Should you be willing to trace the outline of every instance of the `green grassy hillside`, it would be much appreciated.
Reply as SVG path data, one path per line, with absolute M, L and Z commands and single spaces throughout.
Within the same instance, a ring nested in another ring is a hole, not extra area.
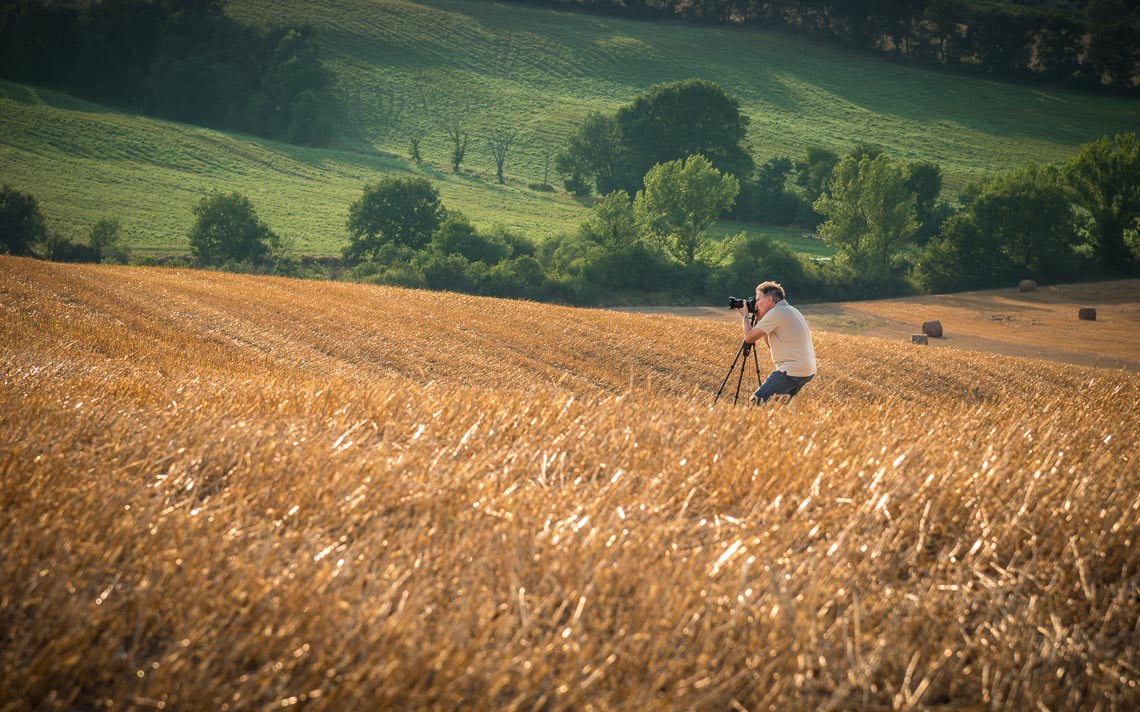
M 191 208 L 206 192 L 236 190 L 249 195 L 260 215 L 275 231 L 293 240 L 299 254 L 335 255 L 347 238 L 345 223 L 349 204 L 360 196 L 363 184 L 384 174 L 414 171 L 438 183 L 446 206 L 464 211 L 486 227 L 498 222 L 537 238 L 577 226 L 586 210 L 570 199 L 551 196 L 515 186 L 496 186 L 493 181 L 411 166 L 407 162 L 369 152 L 302 148 L 270 141 L 116 113 L 51 92 L 0 82 L 0 181 L 36 195 L 54 230 L 82 236 L 101 215 L 118 216 L 136 250 L 167 253 L 187 251 L 186 234 L 193 219 Z
M 637 22 L 468 0 L 333 0 L 321 3 L 234 0 L 230 12 L 246 22 L 272 24 L 281 18 L 314 24 L 322 33 L 326 59 L 337 72 L 339 97 L 345 102 L 345 138 L 403 153 L 411 133 L 424 131 L 432 160 L 446 161 L 445 120 L 461 115 L 477 133 L 502 123 L 519 126 L 526 135 L 510 172 L 525 180 L 541 179 L 544 151 L 557 149 L 588 110 L 615 110 L 651 84 L 695 77 L 715 80 L 740 101 L 752 121 L 749 140 L 758 159 L 785 154 L 799 155 L 813 142 L 843 151 L 856 142 L 878 143 L 898 157 L 930 159 L 942 163 L 950 188 L 991 171 L 1015 167 L 1027 160 L 1061 160 L 1077 145 L 1102 135 L 1140 127 L 1140 107 L 1136 102 L 1027 88 L 885 63 L 881 59 L 770 32 Z M 490 170 L 489 159 L 480 145 L 472 161 Z
M 324 58 L 335 74 L 336 149 L 307 149 L 117 113 L 42 90 L 0 83 L 0 180 L 37 195 L 54 228 L 78 235 L 101 215 L 119 216 L 137 250 L 161 252 L 184 251 L 191 206 L 208 190 L 238 190 L 250 196 L 263 218 L 307 254 L 335 254 L 344 242 L 346 206 L 359 195 L 363 183 L 390 172 L 411 171 L 437 181 L 446 204 L 467 213 L 479 226 L 502 224 L 537 239 L 576 228 L 586 208 L 568 196 L 534 192 L 525 186 L 542 180 L 546 163 L 589 110 L 612 111 L 655 83 L 698 77 L 719 81 L 752 119 L 748 141 L 757 160 L 786 153 L 797 157 L 813 142 L 842 152 L 857 142 L 878 143 L 897 157 L 939 161 L 951 192 L 971 179 L 1029 161 L 1063 161 L 1081 142 L 1140 127 L 1140 105 L 1132 101 L 1020 87 L 910 68 L 773 33 L 635 22 L 471 0 L 334 0 L 327 2 L 230 0 L 229 13 L 252 24 L 307 23 L 319 29 Z M 481 135 L 503 124 L 520 128 L 519 140 L 506 161 L 507 186 L 494 184 L 494 166 Z M 450 173 L 445 124 L 461 119 L 473 138 L 461 176 Z M 798 232 L 725 224 L 717 232 L 764 231 L 804 252 L 820 254 L 819 244 L 799 239 Z M 422 135 L 425 164 L 416 168 L 405 160 L 411 136 Z

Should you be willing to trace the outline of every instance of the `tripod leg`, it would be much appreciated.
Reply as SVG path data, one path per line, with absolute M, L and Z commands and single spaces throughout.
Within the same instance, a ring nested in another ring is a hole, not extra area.
M 761 387 L 763 383 L 758 363 L 758 358 L 756 353 L 756 349 L 753 349 L 753 358 L 757 380 L 757 390 Z
M 734 397 L 734 406 L 738 403 L 740 391 L 744 374 L 747 366 L 747 355 L 743 361 L 742 360 Z
M 738 360 L 743 352 L 746 344 L 742 342 L 741 346 L 738 350 L 729 368 L 723 381 L 714 397 L 713 405 L 715 405 L 721 394 L 728 380 L 735 368 Z
M 738 377 L 738 381 L 734 398 L 734 405 L 738 404 L 740 390 L 744 374 L 747 369 L 747 361 L 750 353 L 754 354 L 755 353 L 753 345 L 744 342 L 742 345 L 743 354 L 744 358 L 741 363 L 740 373 Z

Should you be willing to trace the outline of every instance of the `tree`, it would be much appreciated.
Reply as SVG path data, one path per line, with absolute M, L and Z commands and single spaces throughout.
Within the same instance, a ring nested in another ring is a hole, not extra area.
M 257 263 L 265 261 L 274 247 L 278 244 L 279 238 L 265 223 L 259 220 L 249 198 L 237 192 L 204 196 L 193 209 L 196 220 L 189 234 L 190 252 L 197 263 L 204 265 L 219 265 L 229 261 Z
M 123 264 L 128 260 L 128 251 L 121 245 L 122 237 L 122 230 L 118 218 L 105 217 L 98 220 L 92 228 L 89 238 L 89 244 L 96 261 L 111 261 Z
M 497 128 L 492 130 L 485 136 L 489 149 L 496 164 L 496 176 L 498 184 L 504 184 L 503 168 L 506 156 L 518 134 L 518 130 L 513 128 Z
M 597 112 L 590 112 L 578 130 L 570 139 L 566 149 L 556 157 L 556 169 L 568 178 L 567 188 L 578 194 L 576 179 L 593 176 L 596 190 L 600 195 L 606 195 L 618 188 L 618 182 L 624 171 L 624 162 L 620 133 L 616 119 Z
M 719 85 L 705 80 L 691 79 L 685 81 L 653 86 L 646 94 L 636 98 L 632 105 L 619 109 L 616 116 L 622 144 L 622 154 L 626 159 L 620 186 L 632 195 L 642 186 L 641 179 L 652 166 L 700 154 L 720 172 L 746 178 L 754 169 L 753 159 L 742 145 L 749 120 L 740 110 L 739 102 L 726 94 Z
M 910 241 L 918 228 L 915 216 L 915 195 L 906 188 L 904 169 L 883 153 L 875 158 L 865 157 L 857 161 L 851 156 L 844 157 L 835 168 L 827 191 L 813 204 L 815 209 L 828 219 L 819 229 L 821 237 L 836 248 L 852 267 L 873 283 L 888 280 L 892 277 L 892 260 Z
M 965 0 L 932 0 L 925 10 L 924 15 L 938 39 L 939 60 L 946 64 L 950 58 L 948 54 L 948 40 L 957 36 L 959 32 L 959 27 L 965 20 L 968 8 Z
M 421 178 L 404 178 L 388 177 L 377 183 L 367 184 L 360 199 L 350 205 L 348 223 L 351 243 L 343 250 L 346 261 L 356 263 L 367 257 L 375 258 L 385 245 L 418 249 L 427 244 L 444 219 L 444 210 L 437 190 L 428 180 Z
M 694 154 L 686 159 L 667 162 L 653 167 L 644 178 L 645 188 L 637 194 L 634 203 L 634 210 L 639 222 L 648 233 L 660 240 L 667 253 L 687 266 L 693 264 L 698 251 L 707 241 L 705 231 L 721 214 L 731 208 L 739 191 L 739 182 L 735 177 L 717 170 L 707 158 Z
M 966 32 L 962 40 L 964 54 L 976 62 L 976 68 L 987 73 L 1003 75 L 1015 75 L 1026 71 L 1029 63 L 1033 41 L 1033 28 L 1023 15 L 1013 12 L 1003 6 L 993 7 L 979 4 L 970 8 Z
M 1060 279 L 1071 273 L 1074 245 L 1077 235 L 1072 207 L 1059 168 L 1049 165 L 1025 167 L 985 179 L 976 195 L 967 192 L 968 203 L 966 209 L 979 233 L 997 246 L 1001 258 L 994 262 L 1006 272 L 995 271 L 994 278 L 1011 280 L 1026 277 L 1048 280 Z
M 905 168 L 905 188 L 915 194 L 916 219 L 919 224 L 919 233 L 920 241 L 924 241 L 937 232 L 939 226 L 935 224 L 940 217 L 936 211 L 937 202 L 942 186 L 942 175 L 940 165 L 930 161 L 919 161 L 907 164 Z
M 1080 58 L 1084 50 L 1083 41 L 1084 27 L 1074 20 L 1063 16 L 1049 15 L 1042 23 L 1036 48 L 1036 69 L 1045 76 L 1064 82 L 1073 82 L 1083 75 Z
M 817 146 L 809 146 L 806 153 L 806 160 L 796 163 L 796 184 L 802 188 L 806 199 L 809 203 L 813 203 L 821 196 L 828 186 L 834 168 L 839 161 L 839 156 L 830 150 Z
M 614 191 L 594 207 L 588 219 L 581 227 L 581 235 L 591 241 L 612 250 L 628 248 L 638 242 L 640 233 L 629 194 L 624 191 Z
M 754 181 L 742 181 L 741 188 L 734 211 L 734 215 L 771 224 L 788 225 L 796 221 L 802 205 L 801 197 L 787 190 L 789 178 L 795 167 L 791 157 L 778 157 L 769 159 L 758 167 Z
M 34 195 L 23 193 L 4 185 L 0 192 L 0 252 L 20 256 L 33 255 L 32 246 L 44 240 L 47 235 L 46 222 Z
M 493 265 L 511 256 L 511 247 L 497 235 L 491 234 L 485 235 L 480 233 L 467 217 L 459 213 L 452 213 L 444 221 L 432 237 L 431 244 L 434 249 L 442 254 L 461 255 L 470 262 L 482 262 L 488 265 Z
M 458 173 L 467 149 L 468 139 L 468 133 L 464 129 L 460 121 L 457 119 L 448 124 L 447 131 L 448 135 L 452 142 L 453 146 L 451 157 L 453 172 Z
M 1134 4 L 1121 0 L 1090 0 L 1085 8 L 1085 17 L 1090 36 L 1086 60 L 1096 74 L 1096 81 L 1127 88 L 1133 86 L 1133 79 L 1137 73 L 1137 60 L 1140 55 L 1140 20 Z
M 1105 267 L 1127 273 L 1134 273 L 1138 266 L 1137 258 L 1128 248 L 1124 235 L 1140 217 L 1140 145 L 1134 132 L 1115 136 L 1112 140 L 1106 136 L 1092 143 L 1083 145 L 1077 155 L 1066 166 L 1069 181 L 1077 194 L 1077 206 L 1087 213 L 1091 221 L 1091 240 Z
M 946 220 L 938 236 L 930 242 L 916 265 L 916 279 L 924 287 L 933 291 L 991 287 L 1023 278 L 1060 279 L 1071 274 L 1076 230 L 1073 212 L 1060 171 L 1054 166 L 1028 166 L 987 179 L 962 191 L 963 212 Z
M 896 54 L 910 54 L 909 43 L 913 34 L 913 23 L 928 3 L 927 0 L 876 0 L 871 3 L 873 17 L 881 32 L 891 38 L 891 44 Z
M 927 291 L 936 293 L 983 288 L 995 284 L 994 270 L 1000 259 L 997 243 L 982 236 L 971 215 L 959 214 L 948 219 L 943 225 L 939 233 L 925 247 L 914 268 L 914 278 L 919 287 Z
M 331 130 L 331 122 L 327 114 L 327 88 L 330 83 L 329 75 L 318 59 L 316 43 L 309 31 L 288 30 L 274 43 L 271 37 L 265 39 L 267 60 L 265 70 L 260 82 L 260 93 L 263 99 L 264 116 L 251 116 L 251 125 L 261 121 L 267 122 L 262 133 L 283 138 L 291 143 L 317 145 L 325 142 Z

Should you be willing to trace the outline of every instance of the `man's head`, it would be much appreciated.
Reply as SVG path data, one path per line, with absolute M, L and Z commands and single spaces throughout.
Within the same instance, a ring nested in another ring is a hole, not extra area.
M 784 291 L 781 285 L 775 282 L 767 281 L 760 284 L 756 287 L 756 313 L 761 317 L 777 304 L 785 298 Z

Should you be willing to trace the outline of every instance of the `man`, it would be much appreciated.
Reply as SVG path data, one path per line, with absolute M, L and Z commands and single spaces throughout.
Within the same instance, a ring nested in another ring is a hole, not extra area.
M 743 319 L 744 340 L 751 345 L 763 339 L 770 349 L 776 368 L 753 395 L 752 401 L 757 404 L 766 402 L 774 395 L 787 395 L 790 401 L 816 374 L 816 361 L 809 328 L 801 313 L 785 301 L 785 292 L 779 283 L 766 281 L 756 287 L 756 313 L 758 320 L 753 327 L 747 305 L 739 309 Z

